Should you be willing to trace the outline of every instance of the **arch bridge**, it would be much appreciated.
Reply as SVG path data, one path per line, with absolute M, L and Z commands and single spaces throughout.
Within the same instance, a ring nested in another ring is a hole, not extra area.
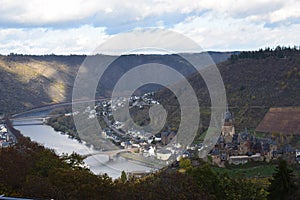
M 130 149 L 120 149 L 108 151 L 104 151 L 100 152 L 91 153 L 83 155 L 81 155 L 85 158 L 97 155 L 105 155 L 109 156 L 109 160 L 110 160 L 114 159 L 112 158 L 122 153 L 131 153 L 129 152 L 133 153 L 139 150 L 137 149 L 139 148 L 132 148 Z

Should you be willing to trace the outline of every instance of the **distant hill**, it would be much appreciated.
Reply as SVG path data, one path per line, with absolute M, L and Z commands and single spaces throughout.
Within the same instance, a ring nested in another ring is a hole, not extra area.
M 56 56 L 25 56 L 12 55 L 8 56 L 0 56 L 0 91 L 1 95 L 0 100 L 1 107 L 0 112 L 10 113 L 20 111 L 37 106 L 39 106 L 50 103 L 63 101 L 67 98 L 67 93 L 72 85 L 75 76 L 82 59 L 76 64 L 72 65 L 55 58 L 63 58 Z
M 276 48 L 275 50 L 269 49 L 264 50 L 244 52 L 234 55 L 227 61 L 217 64 L 218 68 L 222 76 L 224 82 L 229 108 L 233 113 L 235 117 L 235 123 L 238 130 L 242 130 L 246 127 L 254 129 L 263 118 L 270 107 L 300 106 L 300 51 L 296 48 Z M 203 80 L 198 73 L 190 76 L 188 79 L 197 94 L 200 106 L 202 125 L 205 129 L 208 125 L 210 117 L 210 102 L 209 93 Z M 167 88 L 157 93 L 158 100 L 164 104 L 169 116 L 169 125 L 176 126 L 179 121 L 179 114 L 177 98 Z
M 71 101 L 72 88 L 78 69 L 86 57 L 85 55 L 72 55 L 68 56 L 54 55 L 47 55 L 41 56 L 11 54 L 7 56 L 0 55 L 0 112 L 11 113 L 23 111 L 31 108 L 48 104 L 67 101 Z M 184 75 L 187 76 L 195 72 L 187 62 L 177 55 L 126 55 L 119 57 L 115 57 L 116 60 L 111 64 L 109 68 L 104 74 L 100 81 L 101 89 L 97 91 L 97 96 L 109 96 L 115 84 L 124 73 L 134 67 L 141 64 L 155 62 L 171 66 L 179 71 Z M 231 56 L 231 52 L 222 53 L 218 52 L 208 52 L 215 62 L 222 62 L 226 60 Z M 141 88 L 139 92 L 156 90 L 160 87 L 147 85 L 147 87 Z M 107 55 L 96 55 L 101 59 L 107 57 Z

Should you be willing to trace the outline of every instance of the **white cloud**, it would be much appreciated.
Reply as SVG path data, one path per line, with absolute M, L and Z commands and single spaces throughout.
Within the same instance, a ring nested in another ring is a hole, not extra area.
M 104 0 L 54 0 L 50 1 L 40 0 L 35 0 L 27 1 L 17 0 L 13 1 L 9 0 L 2 0 L 0 3 L 0 9 L 1 15 L 0 17 L 2 24 L 6 23 L 10 23 L 22 26 L 31 26 L 48 25 L 52 26 L 59 25 L 63 23 L 74 23 L 74 21 L 79 21 L 84 20 L 88 23 L 94 23 L 93 20 L 99 21 L 104 24 L 107 19 L 113 20 L 109 22 L 113 25 L 117 22 L 123 21 L 123 22 L 128 23 L 142 20 L 148 17 L 156 17 L 171 13 L 181 14 L 185 14 L 199 10 L 202 10 L 201 6 L 194 0 L 187 3 L 183 0 L 171 1 L 162 1 L 158 0 L 150 1 L 140 1 L 112 0 L 108 1 Z
M 59 54 L 87 54 L 91 52 L 100 44 L 106 39 L 111 36 L 109 36 L 104 33 L 104 28 L 97 28 L 89 26 L 81 26 L 83 27 L 68 29 L 48 29 L 44 28 L 26 29 L 17 29 L 13 28 L 5 29 L 0 29 L 0 47 L 2 54 L 9 54 L 10 52 L 26 54 L 48 54 L 52 53 Z
M 224 1 L 210 0 L 204 0 L 202 1 L 201 1 L 203 6 L 214 11 L 227 14 L 232 17 L 238 17 L 236 18 L 245 17 L 256 15 L 260 15 L 271 12 L 275 11 L 285 5 L 285 1 L 279 0 L 253 0 L 249 1 L 241 0 L 228 0 Z
M 137 28 L 152 27 L 171 28 L 192 38 L 205 48 L 218 50 L 233 49 L 245 49 L 276 45 L 294 44 L 298 41 L 300 17 L 300 0 L 226 0 L 222 1 L 216 0 L 141 0 L 137 1 L 117 0 L 33 0 L 29 1 L 17 0 L 0 0 L 0 53 L 8 53 L 12 51 L 22 53 L 62 53 L 66 54 L 73 53 L 88 53 L 104 39 L 110 36 Z
M 300 18 L 300 1 L 290 1 L 292 0 L 286 2 L 288 3 L 283 7 L 282 8 L 275 11 L 269 14 L 269 21 L 273 23 L 274 22 L 282 21 L 286 20 L 290 18 Z
M 211 12 L 200 17 L 192 17 L 185 21 L 174 26 L 174 30 L 179 32 L 193 39 L 206 50 L 242 50 L 262 48 L 268 46 L 274 47 L 278 45 L 299 45 L 297 38 L 300 33 L 300 24 L 294 24 L 287 26 L 279 26 L 275 28 L 270 28 L 266 27 L 264 22 L 253 22 L 250 18 L 242 19 L 236 19 L 225 14 L 220 14 L 215 12 Z
M 249 17 L 253 20 L 264 20 L 271 23 L 286 20 L 290 18 L 300 17 L 300 2 L 297 0 L 253 0 L 249 1 L 241 0 L 226 0 L 222 1 L 216 0 L 192 0 L 188 1 L 182 0 L 146 0 L 142 1 L 112 0 L 109 1 L 105 0 L 39 0 L 24 1 L 22 0 L 0 0 L 0 25 L 5 26 L 13 25 L 27 27 L 44 26 L 57 27 L 69 25 L 70 26 L 82 25 L 82 23 L 91 24 L 98 26 L 106 26 L 106 27 L 124 24 L 137 23 L 144 20 L 146 25 L 148 20 L 153 21 L 165 21 L 164 24 L 172 24 L 175 17 L 190 15 L 207 11 L 222 13 L 234 18 L 245 18 Z
M 62 1 L 55 0 L 51 1 L 37 0 L 27 1 L 17 0 L 13 1 L 7 0 L 2 0 L 0 10 L 2 14 L 1 19 L 2 23 L 5 23 L 5 19 L 9 23 L 13 23 L 21 25 L 30 26 L 46 24 L 51 23 L 60 23 L 68 21 L 79 20 L 88 16 L 93 13 L 96 9 L 88 3 L 81 3 L 83 2 L 78 0 L 68 1 L 70 0 Z

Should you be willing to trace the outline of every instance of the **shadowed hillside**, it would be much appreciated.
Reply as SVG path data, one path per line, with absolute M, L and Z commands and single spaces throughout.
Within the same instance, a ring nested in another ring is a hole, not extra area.
M 78 69 L 86 57 L 83 55 L 74 55 L 66 56 L 50 55 L 38 56 L 9 54 L 9 56 L 0 55 L 0 91 L 1 95 L 0 100 L 0 112 L 9 113 L 13 113 L 27 110 L 31 108 L 53 103 L 63 102 L 71 100 L 72 88 Z M 189 64 L 177 55 L 126 55 L 119 57 L 115 56 L 116 60 L 111 64 L 100 80 L 99 87 L 102 87 L 97 92 L 97 96 L 109 96 L 115 84 L 124 73 L 134 67 L 142 64 L 154 62 L 164 64 L 170 66 L 178 70 L 185 76 L 192 74 L 194 70 Z M 209 52 L 215 62 L 221 62 L 230 57 L 231 53 L 227 53 Z M 142 88 L 138 92 L 157 90 L 158 86 L 146 86 L 148 87 Z M 97 55 L 100 61 L 108 55 Z

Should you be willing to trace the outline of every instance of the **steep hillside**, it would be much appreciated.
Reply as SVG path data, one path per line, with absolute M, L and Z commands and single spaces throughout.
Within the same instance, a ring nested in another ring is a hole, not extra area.
M 8 56 L 0 56 L 0 112 L 9 113 L 13 113 L 48 104 L 67 101 L 71 101 L 72 88 L 78 69 L 86 57 L 78 55 L 62 56 L 52 55 L 36 56 L 12 54 Z M 141 64 L 155 62 L 171 66 L 180 71 L 183 75 L 188 76 L 194 72 L 189 63 L 178 56 L 174 55 L 127 55 L 119 57 L 115 57 L 116 59 L 109 67 L 109 68 L 104 74 L 100 81 L 101 89 L 97 91 L 99 96 L 109 96 L 115 84 L 124 73 L 134 67 Z M 212 58 L 219 62 L 223 61 L 230 57 L 231 53 L 226 53 L 210 52 Z M 140 91 L 154 90 L 159 88 L 151 86 L 148 86 Z M 99 60 L 105 59 L 106 55 L 96 55 L 100 58 Z
M 29 56 L 0 56 L 0 89 L 1 95 L 0 99 L 1 105 L 0 112 L 9 113 L 19 111 L 33 107 L 51 103 L 59 102 L 63 101 L 67 98 L 80 63 L 76 65 L 69 65 L 54 59 L 50 61 L 44 60 L 39 57 L 39 59 Z
M 246 58 L 235 56 L 227 61 L 219 64 L 218 67 L 222 76 L 226 90 L 227 99 L 230 110 L 234 113 L 236 125 L 239 130 L 243 130 L 246 126 L 251 129 L 256 127 L 270 107 L 300 106 L 300 51 L 284 52 L 279 56 L 252 56 L 252 58 L 247 57 L 245 53 L 242 55 Z M 188 78 L 196 93 L 201 107 L 201 117 L 203 128 L 207 127 L 210 115 L 210 102 L 209 93 L 203 80 L 199 74 L 194 74 Z M 158 100 L 163 103 L 168 110 L 170 117 L 170 124 L 174 125 L 178 124 L 178 103 L 175 96 L 168 89 L 160 91 L 157 95 Z M 250 56 L 255 54 L 249 51 Z M 258 51 L 255 55 L 260 55 Z

